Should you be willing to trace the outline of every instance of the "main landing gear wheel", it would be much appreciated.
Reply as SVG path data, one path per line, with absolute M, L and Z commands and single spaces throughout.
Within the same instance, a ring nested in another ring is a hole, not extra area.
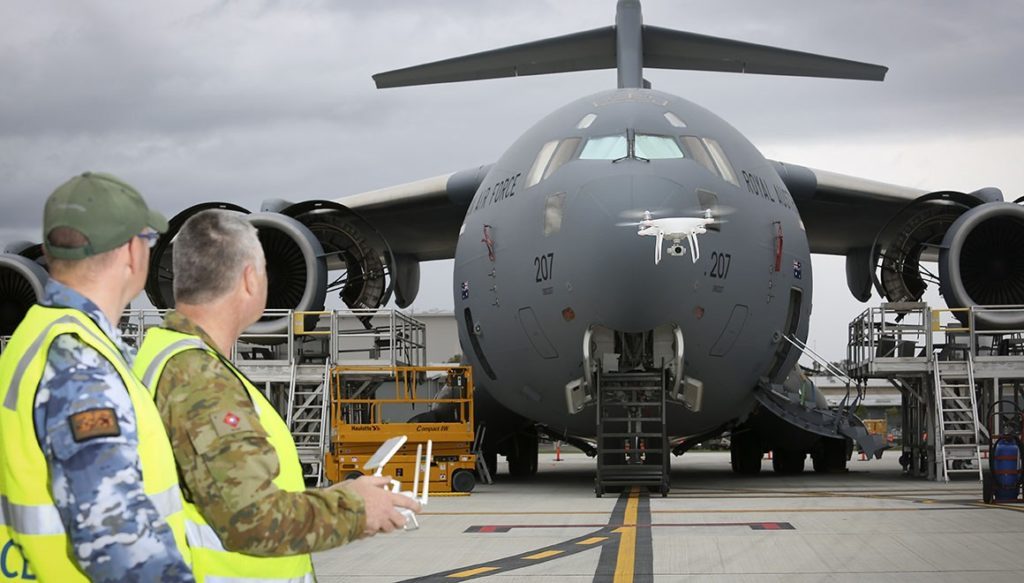
M 536 474 L 538 469 L 538 442 L 536 433 L 524 432 L 515 434 L 512 450 L 507 457 L 509 468 L 509 472 L 512 477 L 523 478 L 532 476 Z
M 822 440 L 822 449 L 812 454 L 812 460 L 814 471 L 820 473 L 842 472 L 846 470 L 847 454 L 847 445 L 845 440 L 826 438 Z
M 733 472 L 742 475 L 756 475 L 760 472 L 763 453 L 758 435 L 753 432 L 733 434 L 731 441 L 731 461 Z

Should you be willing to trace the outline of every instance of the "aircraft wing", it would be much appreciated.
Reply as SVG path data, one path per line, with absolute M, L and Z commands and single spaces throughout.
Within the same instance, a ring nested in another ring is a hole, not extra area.
M 473 168 L 399 185 L 339 198 L 335 201 L 354 210 L 374 225 L 389 242 L 394 253 L 413 257 L 421 261 L 453 258 L 459 231 L 471 200 L 492 165 L 484 165 Z M 922 190 L 889 184 L 778 161 L 770 161 L 793 197 L 805 226 L 812 253 L 845 255 L 853 249 L 870 247 L 875 236 L 888 220 L 907 204 L 927 193 Z
M 413 257 L 420 261 L 454 258 L 460 228 L 470 203 L 491 165 L 477 167 L 408 183 L 340 198 L 335 201 L 355 211 L 373 225 L 388 240 L 393 253 Z
M 889 184 L 778 161 L 770 161 L 794 199 L 806 230 L 811 253 L 845 255 L 854 249 L 871 247 L 876 234 L 884 227 L 886 222 L 908 204 L 927 192 L 922 190 Z

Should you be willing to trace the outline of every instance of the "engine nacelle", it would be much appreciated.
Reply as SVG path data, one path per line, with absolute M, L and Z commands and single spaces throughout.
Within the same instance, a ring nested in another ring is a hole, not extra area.
M 21 254 L 3 253 L 0 257 L 0 336 L 8 336 L 12 334 L 32 306 L 42 298 L 48 275 L 45 269 L 37 262 Z
M 319 311 L 324 310 L 327 284 L 327 264 L 322 247 L 316 236 L 297 220 L 279 213 L 257 213 L 248 215 L 249 221 L 258 229 L 267 264 L 268 286 L 267 309 L 292 309 L 298 311 Z M 186 220 L 201 211 L 216 208 L 249 214 L 245 208 L 225 203 L 204 203 L 184 210 L 169 221 L 169 229 L 154 248 L 151 257 L 151 266 L 146 285 L 146 294 L 156 308 L 173 308 L 173 252 L 174 240 Z M 278 334 L 287 330 L 290 323 L 286 316 L 262 319 L 246 331 L 252 334 Z
M 311 200 L 283 207 L 280 212 L 296 219 L 308 228 L 322 244 L 329 271 L 344 270 L 343 274 L 336 278 L 331 288 L 340 288 L 340 297 L 347 307 L 357 309 L 374 309 L 386 304 L 394 292 L 399 307 L 407 307 L 416 297 L 419 286 L 419 264 L 414 258 L 394 255 L 385 238 L 372 224 L 353 210 L 333 201 Z
M 876 237 L 875 245 L 865 253 L 853 255 L 853 277 L 848 277 L 852 291 L 866 292 L 862 274 L 857 271 L 857 264 L 863 265 L 863 258 L 870 258 L 870 273 L 876 290 L 890 302 L 919 301 L 927 287 L 927 280 L 935 282 L 934 272 L 921 266 L 922 262 L 939 261 L 938 285 L 949 308 L 962 308 L 976 306 L 1024 306 L 1024 254 L 1019 253 L 1024 246 L 1024 207 L 1002 201 L 1002 193 L 996 189 L 988 188 L 970 193 L 946 191 L 927 194 L 909 204 L 892 218 Z M 987 310 L 975 312 L 975 325 L 989 330 L 1024 328 L 1024 316 L 1020 310 L 1008 311 Z M 955 316 L 967 325 L 968 313 L 954 312 Z M 848 257 L 848 273 L 852 268 Z M 858 299 L 866 300 L 868 293 Z
M 940 288 L 948 306 L 954 309 L 979 305 L 1024 305 L 1024 207 L 1007 202 L 993 202 L 980 205 L 962 214 L 948 229 L 943 239 L 939 258 Z M 1019 311 L 984 311 L 975 313 L 975 324 L 982 329 L 1024 329 L 1024 315 Z

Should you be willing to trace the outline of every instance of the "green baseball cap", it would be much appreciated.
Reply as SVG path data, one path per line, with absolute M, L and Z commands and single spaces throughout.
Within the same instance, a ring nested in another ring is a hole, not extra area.
M 150 209 L 137 191 L 125 182 L 109 174 L 94 172 L 86 172 L 79 176 L 75 176 L 55 190 L 46 201 L 43 223 L 43 244 L 48 255 L 60 259 L 82 259 L 109 251 L 122 245 L 149 227 L 160 233 L 167 232 L 168 220 L 159 213 Z M 73 248 L 52 246 L 47 239 L 52 230 L 58 227 L 66 227 L 76 230 L 85 236 L 89 242 L 84 246 Z

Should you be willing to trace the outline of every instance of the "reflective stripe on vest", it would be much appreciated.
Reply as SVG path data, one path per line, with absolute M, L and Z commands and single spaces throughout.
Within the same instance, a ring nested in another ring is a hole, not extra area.
M 87 314 L 73 309 L 37 306 L 30 309 L 0 356 L 0 389 L 3 405 L 0 409 L 0 545 L 10 560 L 43 581 L 85 581 L 86 577 L 79 567 L 61 517 L 52 497 L 48 462 L 36 436 L 34 414 L 36 397 L 52 343 L 58 336 L 72 334 L 111 365 L 123 384 L 132 405 L 138 438 L 137 449 L 143 491 L 171 530 L 179 553 L 188 562 L 189 552 L 186 542 L 183 506 L 170 444 L 156 407 L 114 343 Z
M 21 505 L 13 503 L 5 496 L 0 495 L 0 525 L 8 525 L 20 533 L 31 535 L 63 535 L 65 531 L 61 517 L 57 508 L 51 505 Z M 175 484 L 166 490 L 148 497 L 160 516 L 166 519 L 175 513 L 184 510 L 179 486 Z
M 209 350 L 205 342 L 198 338 L 185 338 L 175 342 L 164 348 L 154 357 L 152 361 L 139 377 L 142 382 L 151 392 L 155 391 L 154 381 L 157 374 L 171 357 L 179 352 L 189 349 L 196 349 Z
M 52 322 L 42 331 L 19 361 L 11 380 L 10 388 L 4 400 L 4 406 L 12 411 L 16 411 L 20 385 L 27 369 L 32 360 L 38 355 L 43 343 L 47 338 L 51 330 L 58 325 L 73 324 L 79 322 L 74 316 L 64 316 Z M 83 326 L 82 330 L 89 333 L 98 343 L 111 342 L 102 338 L 93 331 Z M 127 363 L 122 358 L 120 362 L 127 367 Z
M 165 328 L 150 328 L 135 360 L 135 372 L 146 381 L 150 394 L 155 396 L 161 375 L 172 358 L 185 351 L 200 349 L 227 367 L 243 386 L 255 408 L 260 422 L 279 459 L 279 474 L 272 482 L 280 489 L 289 492 L 300 492 L 306 489 L 293 439 L 285 423 L 265 399 L 238 370 L 200 338 Z M 278 583 L 301 582 L 315 582 L 310 554 L 275 557 L 258 557 L 230 551 L 225 548 L 219 535 L 206 521 L 194 504 L 185 502 L 185 533 L 192 550 L 194 572 L 198 582 Z
M 62 535 L 65 531 L 64 526 L 57 508 L 51 505 L 20 505 L 12 503 L 6 496 L 0 495 L 0 525 L 7 525 L 21 533 L 32 535 Z

